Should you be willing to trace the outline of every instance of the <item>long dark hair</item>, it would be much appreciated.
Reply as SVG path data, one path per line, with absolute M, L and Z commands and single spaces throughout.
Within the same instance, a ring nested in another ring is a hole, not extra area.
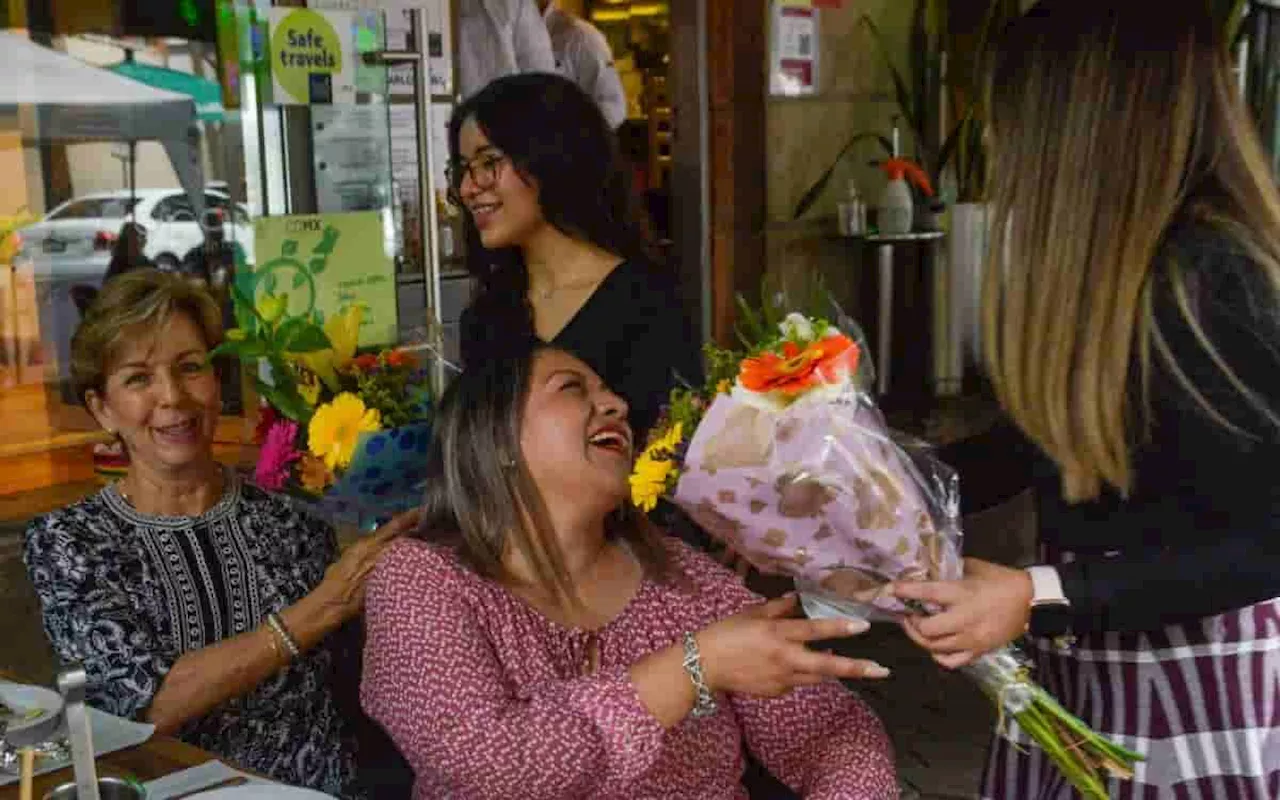
M 567 236 L 590 243 L 625 260 L 653 261 L 647 231 L 632 193 L 630 176 L 615 137 L 594 100 L 568 79 L 553 74 L 527 73 L 497 79 L 457 107 L 448 127 L 451 162 L 460 161 L 460 130 L 467 121 L 473 119 L 491 143 L 506 155 L 522 177 L 537 184 L 540 208 L 546 221 Z M 528 274 L 519 248 L 486 249 L 468 214 L 464 214 L 467 268 L 478 284 L 478 293 L 472 304 L 472 319 L 493 330 L 532 332 L 532 314 L 526 301 Z M 476 332 L 463 330 L 464 362 L 472 361 L 467 352 Z
M 521 421 L 536 357 L 540 353 L 555 349 L 534 339 L 524 339 L 520 347 L 511 347 L 469 366 L 447 389 L 432 420 L 434 429 L 425 474 L 426 490 L 418 538 L 450 546 L 476 572 L 499 582 L 510 578 L 501 561 L 509 544 L 529 561 L 541 586 L 570 606 L 579 602 L 555 538 L 543 500 L 525 464 L 520 449 Z M 660 578 L 667 575 L 667 553 L 660 536 L 643 515 L 626 503 L 607 520 L 607 536 L 626 542 L 649 575 Z

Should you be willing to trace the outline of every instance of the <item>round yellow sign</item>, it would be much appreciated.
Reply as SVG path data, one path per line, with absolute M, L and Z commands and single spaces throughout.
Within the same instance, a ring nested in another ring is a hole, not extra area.
M 334 75 L 342 71 L 342 49 L 340 40 L 334 28 L 324 16 L 311 10 L 299 9 L 288 14 L 276 26 L 271 38 L 272 63 L 271 67 L 275 82 L 298 102 L 309 103 L 311 98 L 311 76 L 318 74 Z

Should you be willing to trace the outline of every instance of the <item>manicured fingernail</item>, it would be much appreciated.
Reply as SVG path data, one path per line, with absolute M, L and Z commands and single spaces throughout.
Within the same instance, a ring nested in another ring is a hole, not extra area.
M 850 635 L 856 635 L 867 631 L 871 627 L 869 622 L 862 620 L 852 620 L 847 623 L 847 630 Z
M 865 668 L 864 677 L 868 678 L 877 679 L 889 677 L 891 671 L 887 668 L 879 664 L 872 663 Z

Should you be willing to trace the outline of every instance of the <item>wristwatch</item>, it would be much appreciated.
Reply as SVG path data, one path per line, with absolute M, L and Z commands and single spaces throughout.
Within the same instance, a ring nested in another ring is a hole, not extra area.
M 1026 568 L 1032 582 L 1033 592 L 1028 630 L 1033 634 L 1058 640 L 1059 646 L 1069 646 L 1068 641 L 1072 622 L 1070 601 L 1065 597 L 1060 576 L 1055 568 L 1051 566 L 1039 565 Z

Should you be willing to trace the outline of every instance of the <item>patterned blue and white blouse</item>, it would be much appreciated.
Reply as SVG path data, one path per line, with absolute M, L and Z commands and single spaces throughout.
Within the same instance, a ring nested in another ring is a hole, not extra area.
M 89 677 L 88 700 L 96 708 L 135 720 L 144 714 L 173 664 L 184 654 L 259 627 L 271 611 L 279 612 L 316 588 L 337 552 L 333 529 L 286 499 L 243 483 L 229 470 L 227 489 L 213 508 L 198 517 L 162 517 L 137 513 L 113 485 L 77 503 L 36 519 L 27 530 L 24 559 L 43 608 L 44 627 L 60 659 L 83 664 Z M 343 797 L 358 796 L 351 729 L 342 717 L 332 689 L 335 649 L 328 640 L 241 697 L 184 726 L 178 737 L 239 766 L 284 782 Z

